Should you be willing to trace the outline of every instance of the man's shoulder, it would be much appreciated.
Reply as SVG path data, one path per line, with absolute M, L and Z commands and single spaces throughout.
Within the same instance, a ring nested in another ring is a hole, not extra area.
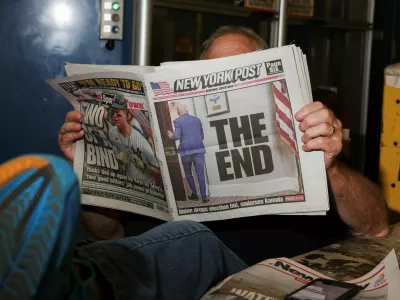
M 186 117 L 184 118 L 189 119 L 192 121 L 199 122 L 201 122 L 199 118 L 195 116 L 189 114 L 185 114 Z
M 118 129 L 116 127 L 112 127 L 109 131 L 109 137 L 114 137 L 118 135 Z
M 192 124 L 197 123 L 201 123 L 201 120 L 198 118 L 194 116 L 187 114 L 183 114 L 185 115 L 182 115 L 176 119 L 175 118 L 174 123 L 188 123 Z
M 150 146 L 150 145 L 147 139 L 143 136 L 141 132 L 140 132 L 134 128 L 133 127 L 130 136 L 131 141 L 132 139 L 132 144 L 139 141 L 141 142 L 141 145 L 145 144 Z
M 182 122 L 184 118 L 182 117 L 184 116 L 180 116 L 177 118 L 172 122 L 177 123 L 178 123 Z

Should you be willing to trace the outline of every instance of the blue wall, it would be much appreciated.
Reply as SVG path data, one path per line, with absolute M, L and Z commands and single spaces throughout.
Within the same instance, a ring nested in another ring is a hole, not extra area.
M 64 67 L 65 62 L 76 63 L 105 64 L 129 64 L 130 52 L 131 25 L 132 1 L 125 1 L 127 6 L 125 10 L 125 41 L 115 41 L 115 48 L 112 52 L 105 49 L 105 41 L 99 41 L 99 22 L 100 0 L 0 0 L 0 136 L 0 163 L 12 157 L 26 153 L 40 152 L 61 155 L 57 142 L 57 133 L 64 120 L 66 112 L 73 108 L 67 100 L 60 96 L 46 83 L 45 79 L 65 76 Z

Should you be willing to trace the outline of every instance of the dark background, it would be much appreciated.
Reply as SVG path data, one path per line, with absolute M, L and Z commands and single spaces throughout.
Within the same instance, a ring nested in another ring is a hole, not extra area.
M 99 40 L 99 0 L 67 1 L 73 19 L 67 24 L 58 24 L 52 8 L 65 1 L 28 0 L 10 1 L 0 0 L 0 28 L 1 40 L 0 56 L 1 76 L 0 85 L 1 97 L 0 124 L 1 128 L 0 149 L 0 162 L 25 153 L 48 153 L 61 155 L 57 143 L 57 133 L 64 120 L 66 112 L 73 108 L 69 103 L 50 88 L 45 79 L 65 76 L 63 67 L 66 62 L 97 64 L 131 64 L 132 50 L 132 34 L 134 21 L 132 1 L 125 1 L 125 28 L 124 41 L 116 41 L 114 50 L 108 51 L 105 47 L 105 41 Z M 321 85 L 336 87 L 340 98 L 348 105 L 352 144 L 351 164 L 373 180 L 378 181 L 379 153 L 383 82 L 383 71 L 386 66 L 398 60 L 400 48 L 394 46 L 400 37 L 400 0 L 376 0 L 369 93 L 368 122 L 367 136 L 361 136 L 360 129 L 362 94 L 363 55 L 365 31 L 370 26 L 366 22 L 367 0 L 330 1 L 326 0 L 316 0 L 315 16 L 311 18 L 289 17 L 288 41 L 300 46 L 307 55 L 313 89 Z M 219 26 L 229 24 L 249 26 L 262 35 L 269 43 L 271 23 L 274 18 L 273 13 L 250 11 L 242 7 L 233 7 L 232 1 L 190 1 L 154 1 L 151 62 L 154 66 L 167 60 L 190 60 L 199 58 L 202 42 Z M 358 154 L 365 142 L 365 156 Z M 182 6 L 182 2 L 191 4 Z

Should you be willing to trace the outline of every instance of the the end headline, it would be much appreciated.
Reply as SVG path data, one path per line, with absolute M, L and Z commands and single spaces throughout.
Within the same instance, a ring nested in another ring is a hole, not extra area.
M 264 113 L 257 113 L 255 114 L 247 115 L 225 119 L 210 121 L 210 127 L 215 129 L 220 151 L 215 153 L 220 181 L 226 181 L 243 178 L 243 176 L 248 177 L 262 175 L 271 173 L 274 169 L 274 165 L 273 161 L 271 147 L 267 144 L 269 140 L 268 136 L 264 136 L 262 132 L 266 129 L 266 125 L 261 123 L 265 118 Z M 228 139 L 227 132 L 230 132 L 229 140 L 233 140 L 233 149 L 228 148 Z

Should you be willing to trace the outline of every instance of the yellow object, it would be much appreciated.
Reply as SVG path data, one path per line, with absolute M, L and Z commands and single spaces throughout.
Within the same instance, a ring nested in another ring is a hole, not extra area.
M 35 168 L 39 169 L 49 164 L 49 162 L 43 158 L 32 156 L 26 156 L 22 157 L 19 157 L 9 161 L 0 166 L 0 189 L 13 178 L 17 176 L 28 169 Z
M 400 212 L 400 63 L 387 67 L 385 70 L 385 80 L 383 100 L 382 121 L 382 126 L 380 152 L 380 182 L 384 191 L 389 208 L 398 212 Z

